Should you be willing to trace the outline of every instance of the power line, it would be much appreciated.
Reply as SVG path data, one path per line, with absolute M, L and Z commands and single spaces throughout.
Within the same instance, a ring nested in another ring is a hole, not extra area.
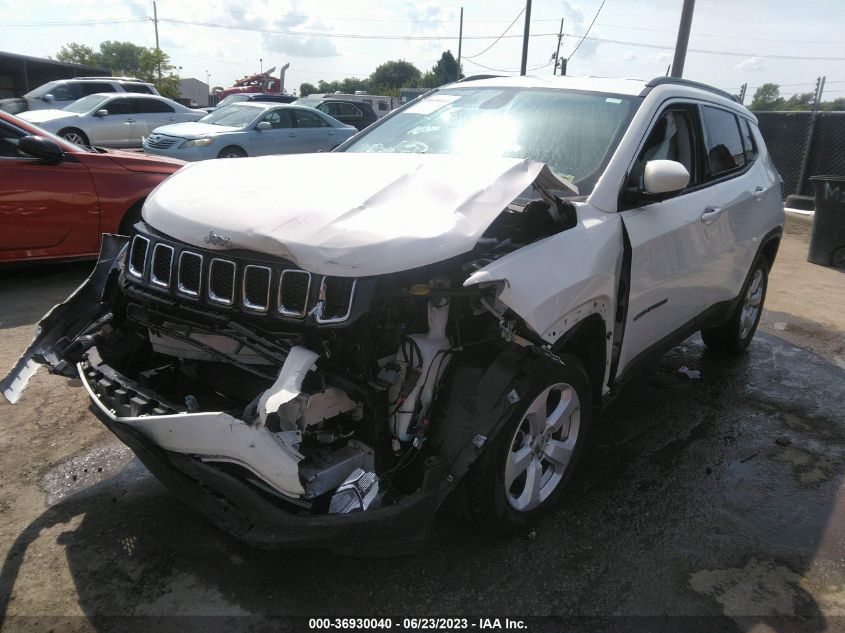
M 463 55 L 463 59 L 471 59 L 480 56 L 485 53 L 498 43 L 514 25 L 518 19 L 522 16 L 525 11 L 525 6 L 522 9 L 514 19 L 498 38 L 480 53 L 470 56 Z
M 521 71 L 521 69 L 515 69 L 511 70 L 494 68 L 475 62 L 471 60 L 466 60 L 473 64 L 484 69 L 496 72 L 511 73 L 517 73 Z M 553 63 L 551 61 L 541 65 L 526 69 L 528 71 L 533 71 L 544 68 L 549 66 Z
M 571 59 L 580 47 L 589 34 L 599 15 L 605 3 L 605 0 L 602 0 L 600 5 L 594 16 L 594 17 L 587 30 L 568 57 L 567 56 L 567 60 L 571 60 Z
M 149 19 L 143 16 L 139 18 L 119 18 L 103 20 L 92 19 L 88 20 L 70 21 L 36 22 L 28 23 L 6 23 L 1 26 L 10 28 L 19 27 L 41 27 L 64 26 L 96 25 L 105 24 L 111 24 L 137 22 L 145 22 Z

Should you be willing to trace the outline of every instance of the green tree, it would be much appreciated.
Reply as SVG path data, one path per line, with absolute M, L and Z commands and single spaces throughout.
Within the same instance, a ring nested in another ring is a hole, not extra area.
M 300 85 L 299 92 L 299 97 L 304 97 L 318 92 L 317 87 L 310 83 L 305 82 Z
M 812 108 L 815 95 L 813 92 L 803 93 L 795 94 L 790 97 L 783 104 L 781 109 L 789 111 L 802 111 L 811 110 Z
M 421 78 L 421 73 L 412 63 L 402 60 L 391 60 L 378 66 L 370 76 L 368 83 L 370 87 L 379 87 L 397 90 L 405 86 L 415 85 Z
M 450 50 L 443 52 L 440 58 L 430 71 L 426 72 L 422 79 L 422 83 L 423 87 L 434 88 L 457 80 L 463 76 L 458 65 L 457 61 Z
M 129 42 L 105 41 L 100 44 L 98 52 L 88 46 L 72 43 L 63 46 L 56 57 L 61 61 L 93 65 L 109 69 L 114 75 L 123 75 L 135 77 L 155 84 L 159 92 L 164 96 L 176 99 L 179 95 L 179 77 L 173 72 L 175 68 L 170 62 L 167 54 L 154 48 L 138 46 Z
M 822 102 L 821 109 L 825 111 L 845 111 L 845 97 L 841 97 L 827 102 Z
M 749 109 L 758 111 L 777 110 L 783 107 L 784 101 L 780 96 L 779 85 L 774 83 L 765 83 L 756 90 L 751 104 Z

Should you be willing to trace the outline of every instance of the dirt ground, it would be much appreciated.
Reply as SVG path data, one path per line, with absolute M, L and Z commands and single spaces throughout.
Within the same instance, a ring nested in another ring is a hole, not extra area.
M 540 615 L 616 617 L 642 630 L 689 630 L 704 617 L 705 630 L 800 631 L 845 630 L 845 273 L 806 263 L 809 221 L 791 216 L 770 285 L 760 332 L 746 355 L 738 360 L 711 355 L 694 336 L 637 377 L 595 423 L 583 463 L 559 507 L 525 538 L 495 539 L 483 536 L 446 515 L 438 518 L 430 541 L 420 554 L 399 559 L 353 560 L 321 552 L 270 552 L 252 549 L 225 535 L 177 502 L 93 417 L 80 384 L 39 372 L 16 407 L 0 401 L 0 629 L 7 631 L 163 631 L 174 622 L 158 616 L 183 616 L 175 630 L 260 630 L 277 616 Z M 0 272 L 0 368 L 10 368 L 29 341 L 37 318 L 79 284 L 91 265 L 73 263 Z M 682 364 L 701 371 L 701 380 L 690 380 L 676 371 Z

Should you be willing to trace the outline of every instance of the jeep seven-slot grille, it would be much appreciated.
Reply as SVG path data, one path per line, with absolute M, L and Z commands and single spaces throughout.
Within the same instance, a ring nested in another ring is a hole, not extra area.
M 127 279 L 182 298 L 206 303 L 219 308 L 236 309 L 253 316 L 274 315 L 288 318 L 303 319 L 316 307 L 315 314 L 317 322 L 323 324 L 338 323 L 349 319 L 356 286 L 356 279 L 319 276 L 299 269 L 286 267 L 287 262 L 249 261 L 242 258 L 221 257 L 217 251 L 196 250 L 141 235 L 135 235 L 128 256 Z

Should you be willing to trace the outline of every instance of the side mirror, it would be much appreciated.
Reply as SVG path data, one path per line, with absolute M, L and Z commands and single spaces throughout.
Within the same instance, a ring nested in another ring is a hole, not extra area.
M 57 163 L 61 161 L 64 155 L 64 151 L 58 143 L 48 138 L 33 135 L 23 137 L 19 140 L 18 149 L 23 154 L 52 163 Z
M 270 122 L 266 121 L 262 121 L 257 124 L 256 129 L 259 131 L 269 130 L 273 128 Z
M 100 109 L 95 112 L 95 116 L 100 117 L 105 117 L 109 115 L 109 113 L 107 109 Z
M 690 175 L 685 166 L 676 161 L 666 160 L 652 160 L 647 162 L 644 171 L 644 187 L 646 192 L 651 195 L 657 196 L 674 193 L 680 191 L 686 187 L 690 180 Z
M 44 95 L 42 99 L 46 102 L 50 103 L 56 100 L 52 93 L 47 93 L 49 94 Z

